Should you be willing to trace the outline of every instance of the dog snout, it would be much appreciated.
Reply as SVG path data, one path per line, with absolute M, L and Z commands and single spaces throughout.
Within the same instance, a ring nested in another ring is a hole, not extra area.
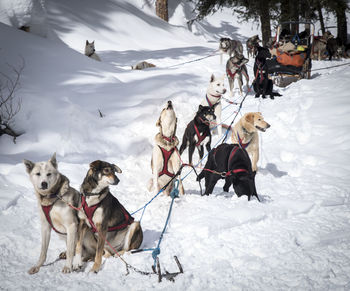
M 120 181 L 116 175 L 114 178 L 114 181 L 112 185 L 117 185 Z
M 172 101 L 169 100 L 168 103 L 167 109 L 172 109 L 173 108 L 172 105 Z
M 44 182 L 41 183 L 41 187 L 44 191 L 45 190 L 48 188 L 48 183 L 44 181 Z
M 268 123 L 266 123 L 266 129 L 270 127 L 271 125 Z

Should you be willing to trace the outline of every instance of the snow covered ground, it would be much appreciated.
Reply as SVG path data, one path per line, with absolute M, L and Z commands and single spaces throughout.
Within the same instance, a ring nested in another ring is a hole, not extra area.
M 61 274 L 64 261 L 55 261 L 66 245 L 52 233 L 46 265 L 35 276 L 26 273 L 36 262 L 40 252 L 40 223 L 36 199 L 22 162 L 23 158 L 35 161 L 48 160 L 56 151 L 60 171 L 70 179 L 72 186 L 78 189 L 91 162 L 98 159 L 115 163 L 124 171 L 119 176 L 121 182 L 110 190 L 131 213 L 154 197 L 145 189 L 151 174 L 150 163 L 154 135 L 158 132 L 155 124 L 165 103 L 172 99 L 178 119 L 177 134 L 181 141 L 184 130 L 204 96 L 211 74 L 224 75 L 225 66 L 217 55 L 186 64 L 180 64 L 211 55 L 216 49 L 221 35 L 243 40 L 259 31 L 252 24 L 239 24 L 229 11 L 224 11 L 194 25 L 191 32 L 187 30 L 186 19 L 191 19 L 190 7 L 180 1 L 173 1 L 170 8 L 170 25 L 154 17 L 152 1 L 82 0 L 46 1 L 47 38 L 25 33 L 0 22 L 0 71 L 11 74 L 8 64 L 19 66 L 24 58 L 25 65 L 17 94 L 22 100 L 22 108 L 16 119 L 15 129 L 26 132 L 14 144 L 9 136 L 0 137 L 0 213 L 1 289 L 8 290 L 147 290 L 151 289 L 168 290 L 350 290 L 350 136 L 349 65 L 313 72 L 311 80 L 302 80 L 285 88 L 275 88 L 284 96 L 273 100 L 256 99 L 250 92 L 239 115 L 251 111 L 260 111 L 272 127 L 261 135 L 259 169 L 256 179 L 257 190 L 264 203 L 235 197 L 234 192 L 222 193 L 223 180 L 218 183 L 213 195 L 201 198 L 193 172 L 183 181 L 186 195 L 175 201 L 170 223 L 161 245 L 160 260 L 163 268 L 171 271 L 178 270 L 172 256 L 177 254 L 185 271 L 172 282 L 164 280 L 159 284 L 156 276 L 147 277 L 133 272 L 126 276 L 124 264 L 117 258 L 104 259 L 102 269 L 97 275 L 89 273 L 91 261 L 81 273 Z M 148 206 L 142 219 L 144 238 L 142 247 L 151 248 L 156 246 L 167 215 L 171 199 L 160 195 Z M 153 262 L 150 252 L 123 256 L 128 263 L 148 272 Z M 93 61 L 83 54 L 86 39 L 94 41 L 102 62 Z M 131 71 L 130 66 L 144 60 L 154 63 L 158 67 L 144 71 Z M 237 107 L 223 101 L 223 118 L 229 124 Z M 348 63 L 344 60 L 313 62 L 313 69 Z M 252 59 L 248 68 L 252 80 Z M 6 23 L 3 10 L 0 20 Z M 142 213 L 136 213 L 134 218 L 139 219 Z M 187 162 L 187 151 L 182 157 Z M 212 145 L 219 141 L 216 135 Z M 105 117 L 99 118 L 99 110 Z M 184 169 L 183 176 L 190 170 Z

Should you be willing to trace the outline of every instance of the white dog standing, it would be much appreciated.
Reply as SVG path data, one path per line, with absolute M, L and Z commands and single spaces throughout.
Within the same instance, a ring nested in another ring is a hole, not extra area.
M 155 190 L 156 194 L 171 180 L 181 167 L 181 159 L 177 149 L 179 141 L 176 135 L 177 119 L 171 101 L 168 101 L 167 107 L 163 109 L 156 124 L 159 128 L 159 132 L 155 137 L 155 144 L 153 150 L 151 165 L 153 178 L 149 180 L 148 189 L 150 191 Z M 170 191 L 172 190 L 174 183 L 171 183 L 164 191 L 166 195 L 170 195 Z M 183 185 L 179 176 L 179 188 L 180 194 L 184 194 Z
M 88 42 L 90 41 L 86 40 L 85 51 L 85 55 L 98 61 L 101 61 L 100 57 L 96 54 L 95 50 L 94 41 L 90 43 Z
M 222 108 L 221 103 L 221 99 L 222 95 L 226 93 L 226 89 L 224 87 L 224 80 L 225 76 L 220 77 L 218 78 L 213 74 L 212 73 L 211 77 L 208 88 L 207 87 L 206 95 L 205 99 L 201 102 L 201 105 L 206 106 L 214 107 L 215 111 L 216 121 L 217 125 L 217 129 L 213 130 L 213 134 L 218 134 L 220 137 L 222 134 L 221 115 Z M 216 125 L 211 125 L 210 128 L 212 128 L 216 127 Z

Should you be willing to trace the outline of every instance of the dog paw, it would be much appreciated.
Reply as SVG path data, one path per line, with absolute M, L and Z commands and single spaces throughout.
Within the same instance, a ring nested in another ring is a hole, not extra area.
M 59 259 L 61 260 L 65 260 L 66 258 L 66 252 L 64 251 L 65 252 L 61 252 L 59 255 Z
M 75 257 L 73 261 L 73 269 L 74 271 L 78 271 L 81 270 L 83 265 L 81 257 L 79 258 Z
M 33 274 L 37 273 L 39 271 L 40 267 L 35 266 L 31 268 L 29 268 L 31 269 L 27 272 L 32 275 Z
M 91 268 L 90 272 L 97 273 L 99 272 L 100 266 L 98 264 L 94 263 L 93 267 Z
M 62 273 L 66 273 L 65 274 L 73 272 L 72 271 L 72 267 L 66 266 L 64 266 L 62 270 Z

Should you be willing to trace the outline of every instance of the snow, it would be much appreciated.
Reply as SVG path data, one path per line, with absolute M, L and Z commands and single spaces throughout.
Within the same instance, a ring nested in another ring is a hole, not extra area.
M 162 270 L 178 271 L 173 256 L 177 254 L 185 273 L 176 277 L 174 283 L 164 279 L 159 285 L 156 276 L 147 277 L 131 271 L 127 277 L 124 263 L 118 258 L 103 259 L 103 268 L 97 275 L 89 273 L 92 261 L 80 273 L 62 274 L 63 261 L 56 261 L 59 253 L 65 250 L 65 244 L 53 232 L 45 265 L 35 276 L 26 273 L 36 262 L 40 252 L 40 223 L 36 199 L 22 160 L 45 161 L 56 151 L 60 171 L 69 178 L 73 187 L 79 189 L 91 161 L 99 159 L 115 163 L 123 170 L 119 185 L 111 187 L 112 192 L 131 213 L 150 201 L 154 194 L 147 191 L 146 186 L 151 174 L 150 163 L 154 137 L 157 132 L 155 124 L 166 101 L 172 100 L 178 120 L 177 135 L 181 141 L 184 130 L 204 96 L 211 74 L 224 74 L 225 66 L 217 55 L 186 64 L 180 64 L 210 55 L 217 49 L 219 37 L 227 36 L 243 40 L 259 32 L 254 24 L 240 24 L 229 10 L 224 10 L 192 25 L 192 31 L 187 30 L 187 21 L 192 17 L 190 3 L 170 0 L 170 24 L 165 23 L 154 16 L 154 1 L 80 0 L 40 1 L 46 12 L 43 30 L 47 30 L 47 38 L 17 30 L 8 19 L 9 12 L 16 11 L 17 19 L 22 19 L 34 1 L 0 2 L 15 7 L 11 10 L 2 8 L 0 15 L 0 71 L 11 75 L 11 69 L 6 65 L 19 66 L 23 59 L 25 64 L 17 94 L 22 100 L 22 109 L 16 118 L 15 129 L 25 132 L 14 145 L 12 139 L 4 134 L 0 139 L 0 237 L 2 289 L 7 290 L 68 290 L 150 290 L 350 290 L 350 200 L 349 183 L 350 139 L 349 65 L 312 72 L 311 80 L 301 80 L 285 88 L 275 88 L 284 96 L 274 99 L 256 99 L 251 92 L 243 105 L 240 115 L 250 111 L 260 111 L 272 126 L 265 133 L 261 133 L 259 169 L 255 184 L 263 203 L 253 200 L 248 202 L 246 197 L 237 198 L 234 192 L 222 193 L 223 180 L 219 182 L 210 197 L 201 197 L 193 172 L 183 180 L 186 194 L 175 201 L 170 223 L 162 241 L 160 259 Z M 167 216 L 171 198 L 160 195 L 148 206 L 142 219 L 144 238 L 142 248 L 152 248 L 156 246 Z M 149 271 L 153 261 L 150 252 L 123 255 L 126 261 L 141 270 Z M 96 50 L 103 62 L 95 61 L 83 55 L 85 40 L 95 40 Z M 237 107 L 223 101 L 223 120 L 229 124 Z M 154 63 L 158 67 L 142 71 L 131 71 L 130 66 L 144 60 Z M 347 60 L 313 62 L 313 70 L 348 63 Z M 250 79 L 253 79 L 251 59 L 248 65 Z M 140 212 L 134 215 L 137 220 L 142 216 Z M 191 170 L 185 168 L 182 177 Z M 188 159 L 186 150 L 182 159 Z M 212 145 L 220 138 L 215 136 Z M 105 117 L 99 118 L 99 110 Z M 243 99 L 236 95 L 235 101 Z

